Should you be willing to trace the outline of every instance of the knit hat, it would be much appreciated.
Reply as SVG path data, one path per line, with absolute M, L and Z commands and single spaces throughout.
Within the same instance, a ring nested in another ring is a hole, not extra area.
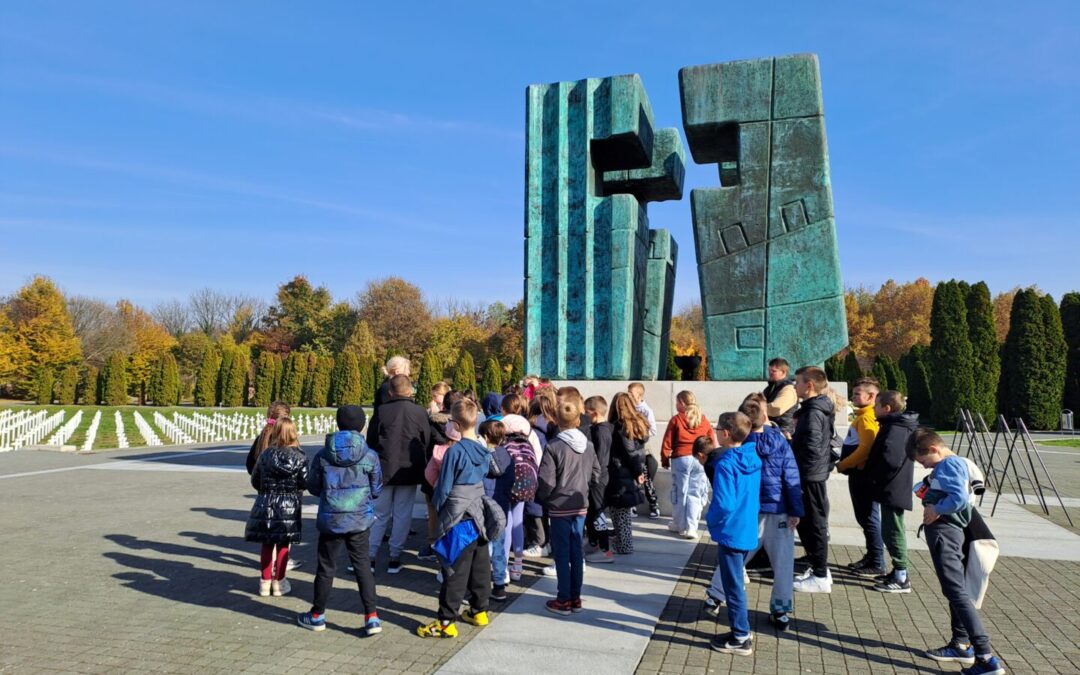
M 364 411 L 360 406 L 354 405 L 346 405 L 338 408 L 336 416 L 338 428 L 341 430 L 349 430 L 359 432 L 363 431 L 366 421 L 366 415 Z

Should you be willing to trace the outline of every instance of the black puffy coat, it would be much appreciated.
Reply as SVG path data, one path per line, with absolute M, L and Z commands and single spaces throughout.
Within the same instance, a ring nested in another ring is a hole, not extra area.
M 827 480 L 833 464 L 831 458 L 832 451 L 831 444 L 834 432 L 834 405 L 827 395 L 820 395 L 803 401 L 796 415 L 796 424 L 791 440 L 791 444 L 802 482 L 818 482 Z
M 427 455 L 431 425 L 427 411 L 408 398 L 389 398 L 374 413 L 368 427 L 367 443 L 376 450 L 382 464 L 384 485 L 418 485 L 424 482 L 424 471 L 427 464 Z
M 302 493 L 305 488 L 308 467 L 305 453 L 300 448 L 287 447 L 283 448 L 267 448 L 261 455 L 255 465 L 250 484 L 259 492 L 252 508 L 245 529 L 245 539 L 249 541 L 281 545 L 299 542 L 301 538 L 301 513 Z
M 644 441 L 628 438 L 621 425 L 616 424 L 613 430 L 610 449 L 609 474 L 606 495 L 606 506 L 614 508 L 633 508 L 644 501 L 644 495 L 638 480 L 646 471 L 644 447 Z
M 880 427 L 863 472 L 863 478 L 867 483 L 873 500 L 885 505 L 906 510 L 912 510 L 913 502 L 912 486 L 913 482 L 914 464 L 907 456 L 906 448 L 909 439 L 917 431 L 919 423 L 918 413 L 906 412 L 887 415 L 877 419 Z
M 606 505 L 606 493 L 610 478 L 611 450 L 612 443 L 613 425 L 607 421 L 599 424 L 592 424 L 590 428 L 590 435 L 600 468 L 600 476 L 598 481 L 590 487 L 590 507 L 597 512 L 601 511 Z

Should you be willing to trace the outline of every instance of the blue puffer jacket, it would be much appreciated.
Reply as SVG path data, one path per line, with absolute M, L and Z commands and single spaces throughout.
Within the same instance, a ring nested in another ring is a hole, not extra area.
M 766 426 L 762 432 L 751 433 L 746 441 L 754 443 L 761 462 L 760 513 L 783 514 L 801 518 L 804 516 L 801 486 L 797 464 L 791 447 L 781 431 L 776 426 Z
M 756 549 L 758 542 L 758 523 L 761 465 L 754 443 L 746 441 L 743 445 L 726 450 L 715 463 L 714 470 L 713 495 L 706 517 L 708 528 L 712 539 L 722 546 L 732 549 L 746 551 Z
M 307 478 L 307 488 L 310 493 L 320 498 L 316 525 L 319 532 L 339 534 L 367 531 L 374 521 L 374 508 L 373 501 L 381 492 L 383 484 L 381 466 L 378 455 L 366 444 L 364 436 L 354 431 L 340 431 L 327 436 L 323 448 L 314 459 Z

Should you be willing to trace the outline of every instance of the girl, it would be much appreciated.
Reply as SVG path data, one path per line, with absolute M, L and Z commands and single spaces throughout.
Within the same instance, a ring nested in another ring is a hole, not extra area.
M 691 391 L 683 390 L 676 397 L 676 414 L 669 423 L 664 435 L 661 452 L 661 463 L 664 468 L 670 468 L 672 472 L 671 500 L 673 507 L 672 519 L 668 526 L 669 530 L 687 539 L 697 539 L 697 517 L 689 518 L 687 511 L 690 504 L 691 480 L 695 467 L 701 467 L 693 455 L 694 442 L 701 437 L 709 437 L 716 446 L 716 438 L 709 422 L 702 413 L 694 395 Z M 690 523 L 695 526 L 691 532 Z
M 554 391 L 550 386 L 542 387 L 537 386 L 529 407 L 528 418 L 541 449 L 537 454 L 537 467 L 542 459 L 543 450 L 547 444 L 549 437 L 557 433 L 558 429 L 556 414 L 556 399 Z M 529 544 L 523 553 L 525 557 L 542 557 L 550 553 L 547 520 L 540 505 L 532 500 L 524 505 L 525 538 Z
M 432 386 L 432 397 L 428 407 L 428 414 L 437 414 L 443 411 L 443 404 L 445 395 L 452 389 L 446 382 L 441 381 Z
M 306 456 L 299 446 L 299 441 L 295 425 L 289 416 L 275 421 L 266 450 L 257 457 L 251 478 L 251 484 L 259 492 L 246 524 L 245 540 L 262 543 L 260 560 L 262 571 L 259 589 L 259 596 L 280 596 L 290 593 L 290 585 L 285 578 L 290 544 L 301 540 L 301 497 L 306 484 L 307 468 Z
M 247 457 L 246 464 L 247 471 L 251 476 L 256 462 L 261 454 L 269 445 L 269 440 L 275 424 L 279 420 L 292 414 L 290 407 L 286 402 L 276 401 L 269 406 L 267 413 L 267 419 L 263 429 L 254 441 Z
M 636 409 L 635 404 L 627 392 L 619 392 L 613 399 L 609 412 L 608 420 L 613 425 L 607 496 L 605 502 L 610 509 L 615 528 L 613 551 L 618 554 L 629 554 L 633 552 L 633 544 L 630 511 L 643 501 L 643 495 L 640 487 L 645 481 L 645 458 L 644 443 L 648 436 L 649 430 L 647 421 Z
M 496 501 L 504 511 L 509 512 L 511 503 L 510 495 L 514 480 L 513 460 L 504 444 L 507 435 L 503 421 L 489 419 L 480 425 L 480 435 L 491 452 L 489 471 L 484 481 L 485 493 Z M 508 573 L 509 523 L 501 536 L 488 542 L 491 559 L 493 589 L 490 598 L 499 602 L 507 600 L 506 587 L 511 578 Z

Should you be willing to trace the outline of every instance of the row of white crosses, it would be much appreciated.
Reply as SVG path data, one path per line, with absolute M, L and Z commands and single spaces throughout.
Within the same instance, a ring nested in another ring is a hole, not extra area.
M 8 451 L 39 443 L 55 430 L 63 424 L 66 413 L 62 410 L 50 415 L 44 410 L 26 414 L 17 413 L 6 416 L 0 420 L 0 451 Z
M 159 446 L 164 444 L 150 426 L 138 411 L 133 411 L 133 415 L 136 427 L 148 446 Z
M 121 449 L 128 448 L 129 444 L 127 439 L 123 420 L 120 412 L 115 410 L 114 417 L 117 441 L 117 447 Z
M 62 447 L 74 433 L 82 421 L 83 411 L 80 409 L 65 423 L 45 442 L 47 446 Z
M 169 439 L 174 444 L 190 444 L 196 441 L 189 435 L 177 424 L 167 418 L 161 412 L 155 412 L 153 416 L 154 422 L 157 426 Z M 174 412 L 174 418 L 176 417 Z
M 101 418 L 101 411 L 97 410 L 86 432 L 84 443 L 80 451 L 85 452 L 90 452 L 93 448 L 94 441 L 95 441 Z
M 333 432 L 336 428 L 336 422 L 333 416 L 325 414 L 319 415 L 298 415 L 297 420 L 298 434 L 302 436 L 309 435 L 324 435 Z

